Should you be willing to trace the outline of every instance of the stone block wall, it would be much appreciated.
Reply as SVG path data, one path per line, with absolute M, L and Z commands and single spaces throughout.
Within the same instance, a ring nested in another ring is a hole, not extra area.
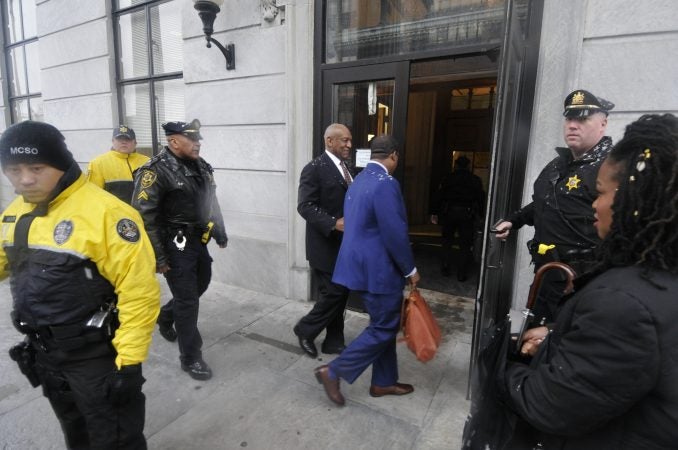
M 216 47 L 206 48 L 201 22 L 190 1 L 177 2 L 181 9 L 184 46 L 185 119 L 199 118 L 203 125 L 203 156 L 215 169 L 218 193 L 230 239 L 228 249 L 222 250 L 215 245 L 210 248 L 214 259 L 214 279 L 262 292 L 304 299 L 308 291 L 308 268 L 304 257 L 303 222 L 296 213 L 296 183 L 301 169 L 311 156 L 313 61 L 312 1 L 277 1 L 274 17 L 264 17 L 261 2 L 254 0 L 226 0 L 215 22 L 213 37 L 223 43 L 234 42 L 236 47 L 236 71 L 226 71 L 224 58 Z M 77 161 L 84 167 L 90 159 L 110 148 L 110 129 L 118 123 L 114 43 L 110 0 L 36 0 L 42 88 L 45 120 L 61 129 Z M 2 207 L 13 197 L 12 187 L 2 178 Z M 9 116 L 3 101 L 0 105 L 0 117 Z M 3 127 L 10 121 L 0 120 Z
M 295 229 L 302 225 L 296 217 L 296 182 L 300 168 L 295 164 L 300 154 L 304 160 L 312 154 L 305 135 L 311 133 L 312 98 L 312 31 L 305 34 L 311 41 L 301 43 L 305 53 L 300 61 L 290 61 L 290 52 L 297 53 L 300 49 L 294 46 L 295 36 L 300 30 L 290 23 L 311 28 L 312 2 L 277 2 L 278 14 L 271 22 L 264 19 L 260 2 L 248 0 L 227 0 L 215 20 L 213 37 L 223 44 L 235 43 L 236 69 L 227 72 L 224 58 L 216 47 L 206 48 L 201 23 L 191 1 L 184 4 L 183 14 L 185 102 L 187 118 L 198 117 L 203 125 L 203 157 L 213 165 L 219 190 L 219 198 L 229 237 L 229 244 L 226 250 L 211 248 L 215 278 L 227 283 L 263 292 L 297 298 L 306 298 L 308 278 L 304 259 L 295 257 L 303 248 L 303 235 L 300 243 L 293 238 Z M 307 90 L 296 93 L 295 83 L 300 79 L 307 81 Z M 305 121 L 292 120 L 303 116 Z M 295 95 L 303 96 L 300 103 Z M 302 22 L 293 22 L 301 16 Z

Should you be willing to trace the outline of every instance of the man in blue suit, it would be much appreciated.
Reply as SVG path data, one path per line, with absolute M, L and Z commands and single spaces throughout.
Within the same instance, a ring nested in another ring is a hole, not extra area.
M 398 382 L 398 374 L 396 350 L 396 336 L 399 330 L 404 287 L 407 279 L 414 287 L 420 278 L 415 266 L 409 240 L 406 213 L 398 181 L 391 176 L 397 167 L 399 158 L 397 142 L 390 136 L 379 136 L 371 142 L 371 160 L 350 186 L 346 195 L 344 207 L 345 229 L 333 276 L 333 282 L 359 292 L 370 317 L 370 324 L 339 356 L 328 364 L 314 369 L 316 379 L 323 385 L 330 400 L 339 405 L 345 405 L 345 400 L 339 389 L 339 378 L 352 384 L 369 365 L 373 367 L 370 395 L 377 398 L 386 395 L 404 395 L 413 392 L 414 386 Z

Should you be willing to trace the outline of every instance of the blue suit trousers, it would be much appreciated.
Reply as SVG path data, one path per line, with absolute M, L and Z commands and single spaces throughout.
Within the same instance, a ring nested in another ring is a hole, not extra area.
M 356 339 L 351 342 L 341 355 L 329 363 L 331 376 L 342 378 L 349 383 L 353 383 L 365 370 L 371 363 L 372 367 L 372 384 L 383 387 L 390 386 L 398 382 L 398 373 L 396 349 L 396 339 L 400 326 L 402 302 L 403 298 L 401 292 L 390 294 L 375 294 L 362 291 L 360 294 L 364 301 L 364 305 L 370 317 L 370 322 L 368 326 Z

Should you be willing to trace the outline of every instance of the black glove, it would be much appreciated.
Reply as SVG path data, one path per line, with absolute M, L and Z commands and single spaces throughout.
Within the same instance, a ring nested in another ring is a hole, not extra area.
M 146 379 L 142 375 L 141 363 L 136 365 L 123 366 L 120 370 L 116 370 L 110 373 L 106 378 L 104 382 L 104 393 L 106 398 L 114 405 L 121 405 L 127 403 L 136 396 L 141 393 L 141 388 Z

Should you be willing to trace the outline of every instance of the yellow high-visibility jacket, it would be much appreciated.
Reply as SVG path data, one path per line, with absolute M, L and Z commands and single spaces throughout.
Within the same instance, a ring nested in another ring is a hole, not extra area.
M 147 162 L 150 158 L 144 155 L 137 153 L 126 154 L 111 150 L 91 160 L 88 166 L 88 180 L 93 183 L 111 193 L 130 205 L 134 186 L 133 172 Z
M 118 367 L 140 363 L 146 359 L 160 304 L 160 290 L 155 271 L 155 257 L 141 218 L 136 210 L 87 181 L 83 174 L 48 204 L 47 214 L 33 219 L 28 230 L 27 250 L 19 251 L 20 245 L 15 245 L 15 229 L 22 217 L 35 209 L 36 205 L 24 201 L 22 197 L 16 198 L 0 216 L 0 280 L 9 276 L 16 318 L 34 328 L 83 323 L 104 304 L 117 297 L 119 327 L 112 341 L 117 352 L 116 363 Z

